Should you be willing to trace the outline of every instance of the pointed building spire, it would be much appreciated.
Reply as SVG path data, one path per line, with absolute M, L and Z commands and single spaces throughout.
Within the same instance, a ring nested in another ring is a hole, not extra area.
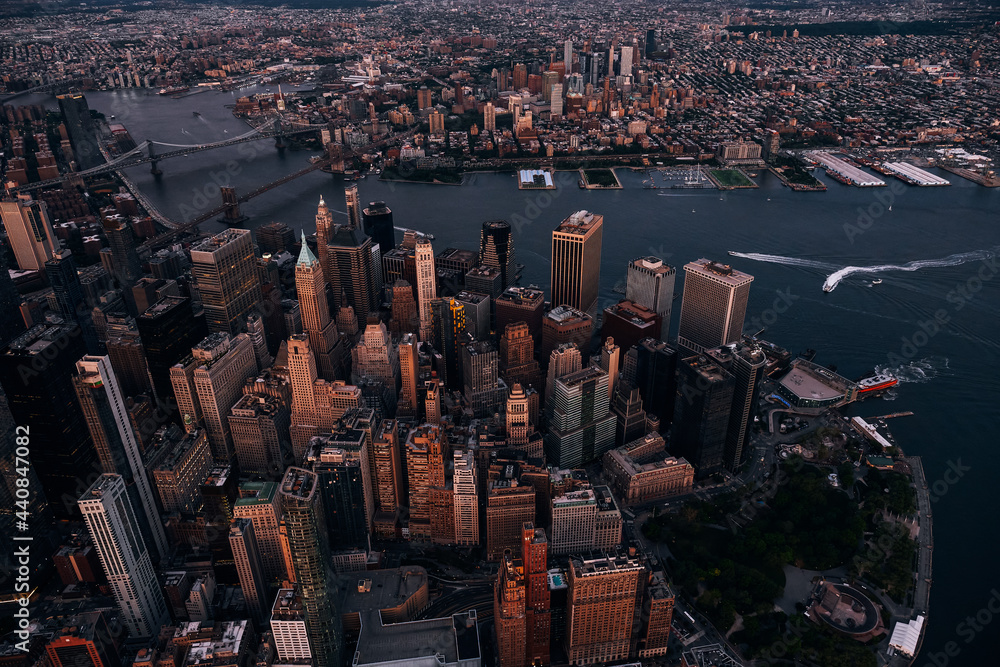
M 297 262 L 297 266 L 303 266 L 310 267 L 318 261 L 316 257 L 309 248 L 307 242 L 304 230 L 301 230 L 301 247 L 299 256 Z

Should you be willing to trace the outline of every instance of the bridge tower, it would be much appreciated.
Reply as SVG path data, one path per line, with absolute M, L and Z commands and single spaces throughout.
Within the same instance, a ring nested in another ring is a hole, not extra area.
M 219 221 L 231 226 L 238 226 L 250 219 L 246 216 L 242 215 L 239 206 L 239 202 L 235 188 L 225 186 L 220 188 L 223 202 L 225 208 L 223 217 Z
M 275 137 L 275 147 L 280 151 L 285 149 L 287 145 L 285 142 L 284 129 L 280 118 L 275 118 L 273 125 L 273 130 Z
M 158 165 L 158 161 L 154 150 L 154 143 L 149 140 L 148 145 L 149 157 L 151 161 L 150 173 L 156 176 L 160 176 L 163 172 L 159 169 Z

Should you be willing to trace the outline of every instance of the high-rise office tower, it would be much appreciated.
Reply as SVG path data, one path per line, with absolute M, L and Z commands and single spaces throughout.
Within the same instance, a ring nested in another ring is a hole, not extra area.
M 457 390 L 462 387 L 462 345 L 465 340 L 466 326 L 465 307 L 454 298 L 435 299 L 432 303 L 434 319 L 434 346 L 443 356 L 444 366 L 438 370 L 445 387 Z
M 494 614 L 499 662 L 500 667 L 526 667 L 526 616 L 524 568 L 522 560 L 513 558 L 511 550 L 507 550 L 504 554 L 499 566 L 499 571 L 495 586 L 494 603 Z
M 376 508 L 375 524 L 377 532 L 380 525 L 391 525 L 391 534 L 382 536 L 394 537 L 399 507 L 405 506 L 406 498 L 397 421 L 385 418 L 379 425 L 378 429 L 374 432 L 372 446 L 374 457 L 374 467 L 373 492 Z
M 611 412 L 616 416 L 616 433 L 615 440 L 616 446 L 621 446 L 643 436 L 646 430 L 647 415 L 642 406 L 641 394 L 637 388 L 627 381 L 618 382 L 618 388 L 612 398 Z
M 583 355 L 589 357 L 591 336 L 593 329 L 594 319 L 586 313 L 570 306 L 565 305 L 556 307 L 546 313 L 542 321 L 542 340 L 540 350 L 541 360 L 543 364 L 547 363 L 552 351 L 562 344 L 571 343 L 577 346 Z
M 192 348 L 191 355 L 174 366 L 170 371 L 179 409 L 196 420 L 203 419 L 214 458 L 217 464 L 228 465 L 231 461 L 234 450 L 232 435 L 228 418 L 232 407 L 239 401 L 246 381 L 256 376 L 258 369 L 252 344 L 247 334 L 240 334 L 231 339 L 227 333 L 214 333 Z
M 545 402 L 548 406 L 555 389 L 555 381 L 559 378 L 580 371 L 582 367 L 582 358 L 579 348 L 571 343 L 563 343 L 553 350 L 549 357 L 548 372 L 545 388 Z
M 568 601 L 566 643 L 566 652 L 570 663 L 577 664 L 608 663 L 628 658 L 631 646 L 633 620 L 637 594 L 645 568 L 637 560 L 623 556 L 607 556 L 593 559 L 571 558 L 568 570 Z
M 507 399 L 505 414 L 505 428 L 508 444 L 516 448 L 527 445 L 532 428 L 530 421 L 527 395 L 520 384 L 514 384 Z
M 522 560 L 524 564 L 525 578 L 526 637 L 525 642 L 526 664 L 543 666 L 550 664 L 551 600 L 548 582 L 547 567 L 548 544 L 544 528 L 535 528 L 533 522 L 524 522 L 522 532 Z
M 760 384 L 763 378 L 767 359 L 763 351 L 758 345 L 741 343 L 706 351 L 706 355 L 722 368 L 732 375 L 734 379 L 733 401 L 727 430 L 724 454 L 724 465 L 729 471 L 734 471 L 747 459 L 749 436 L 757 411 L 760 394 Z
M 656 28 L 646 29 L 644 45 L 644 52 L 646 57 L 648 58 L 657 50 L 656 35 Z
M 66 128 L 73 151 L 73 155 L 80 171 L 102 165 L 105 161 L 99 149 L 96 126 L 91 115 L 90 109 L 84 95 L 77 93 L 57 95 L 60 110 L 64 117 Z
M 729 266 L 703 259 L 684 265 L 685 273 L 678 338 L 679 345 L 700 354 L 705 350 L 739 341 L 742 334 L 752 276 L 738 271 Z
M 433 487 L 441 488 L 445 487 L 445 449 L 447 445 L 442 442 L 442 435 L 437 425 L 425 424 L 409 432 L 405 448 L 407 483 L 409 492 L 408 503 L 410 514 L 409 528 L 411 538 L 422 539 L 431 539 L 431 491 Z
M 651 575 L 651 580 L 644 595 L 643 612 L 645 619 L 644 631 L 640 640 L 638 658 L 649 658 L 667 655 L 672 621 L 675 597 L 662 572 L 656 572 Z
M 352 351 L 352 382 L 357 384 L 364 378 L 374 379 L 382 383 L 390 392 L 394 404 L 400 384 L 400 364 L 399 349 L 392 341 L 385 323 L 381 322 L 367 324 L 362 338 Z
M 666 340 L 669 331 L 676 271 L 657 257 L 649 256 L 632 260 L 628 266 L 626 282 L 626 299 L 651 310 L 662 318 L 661 339 Z
M 563 115 L 564 99 L 564 84 L 560 83 L 556 83 L 551 87 L 550 112 L 551 116 L 558 117 Z
M 130 317 L 119 317 L 113 316 L 109 318 L 107 339 L 105 344 L 110 363 L 119 382 L 121 392 L 126 398 L 142 394 L 152 395 L 151 375 L 146 359 L 145 350 L 135 320 Z
M 564 43 L 564 54 L 565 72 L 567 75 L 572 73 L 573 69 L 573 43 L 572 39 L 566 39 Z
M 22 194 L 14 201 L 0 201 L 0 215 L 18 266 L 21 270 L 32 271 L 41 271 L 46 261 L 52 258 L 60 248 L 60 241 L 56 238 L 48 212 L 47 204 L 43 201 L 33 199 L 29 194 Z
M 733 402 L 735 381 L 732 375 L 706 356 L 696 355 L 680 360 L 677 370 L 678 385 L 671 446 L 671 453 L 685 458 L 694 466 L 699 479 L 721 470 L 723 466 L 727 433 Z
M 279 484 L 275 482 L 244 482 L 240 488 L 240 498 L 234 503 L 233 514 L 235 518 L 244 518 L 252 521 L 262 563 L 264 579 L 268 582 L 279 581 L 290 576 L 286 570 L 283 556 L 279 524 L 281 512 L 281 499 L 278 493 Z
M 622 46 L 620 52 L 620 65 L 619 72 L 621 76 L 626 77 L 632 76 L 633 56 L 633 46 Z
M 360 227 L 362 224 L 361 208 L 358 191 L 358 186 L 354 183 L 345 188 L 345 198 L 346 210 L 348 218 L 348 224 L 355 227 Z M 366 234 L 368 232 L 366 227 Z
M 391 302 L 391 311 L 390 330 L 393 334 L 398 336 L 406 333 L 419 331 L 419 320 L 417 312 L 417 305 L 413 293 L 413 289 L 410 283 L 405 280 L 399 279 L 392 284 L 390 292 Z
M 428 342 L 433 340 L 434 332 L 434 318 L 432 304 L 437 297 L 435 262 L 431 241 L 422 237 L 417 241 L 415 251 L 417 300 L 419 323 L 419 337 L 422 342 Z
M 329 282 L 340 307 L 348 306 L 353 309 L 359 323 L 365 323 L 369 314 L 377 311 L 381 303 L 381 296 L 376 284 L 376 270 L 372 248 L 373 242 L 360 227 L 354 227 L 346 225 L 334 225 L 329 243 L 329 256 L 330 274 L 325 276 Z M 378 273 L 379 280 L 382 273 Z
M 601 338 L 613 337 L 623 347 L 627 349 L 646 338 L 661 338 L 661 317 L 644 306 L 623 300 L 604 309 L 601 331 Z
M 395 233 L 392 212 L 385 202 L 379 201 L 372 201 L 363 211 L 364 231 L 371 238 L 373 243 L 378 245 L 383 255 L 396 247 Z
M 120 475 L 126 486 L 128 496 L 135 512 L 141 535 L 149 550 L 153 559 L 158 561 L 167 553 L 167 543 L 155 498 L 142 457 L 141 450 L 126 409 L 125 401 L 107 356 L 85 356 L 76 363 L 77 375 L 72 379 L 87 426 L 96 449 L 103 472 Z
M 114 275 L 122 289 L 129 289 L 143 274 L 141 262 L 138 256 L 136 238 L 129 221 L 123 216 L 116 215 L 102 219 L 102 225 L 110 246 Z
M 542 322 L 544 314 L 544 293 L 540 290 L 522 287 L 508 287 L 500 296 L 495 299 L 495 309 L 496 331 L 501 333 L 505 331 L 508 325 L 523 322 L 527 325 L 536 346 L 540 344 L 542 339 Z
M 316 230 L 316 245 L 323 276 L 326 281 L 330 283 L 332 276 L 330 263 L 330 253 L 328 248 L 330 240 L 333 234 L 333 229 L 334 225 L 331 213 L 322 196 L 320 198 L 315 218 Z
M 614 446 L 616 418 L 610 411 L 610 404 L 607 387 L 608 374 L 597 367 L 590 367 L 555 379 L 551 401 L 545 406 L 549 433 L 546 439 L 547 456 L 560 467 L 577 467 L 601 456 L 606 451 Z
M 267 595 L 268 589 L 263 570 L 263 565 L 260 558 L 260 549 L 254 533 L 254 525 L 251 519 L 237 517 L 230 523 L 229 540 L 244 599 L 251 616 L 256 624 L 261 624 L 267 619 L 268 599 Z
M 149 469 L 164 512 L 168 514 L 176 512 L 191 513 L 198 510 L 202 504 L 200 487 L 211 472 L 212 462 L 210 450 L 204 429 L 195 429 L 185 433 L 172 424 L 158 430 L 154 437 L 152 446 L 157 452 L 149 463 Z
M 484 130 L 490 132 L 496 132 L 496 111 L 494 106 L 491 102 L 487 102 L 483 107 L 484 113 Z
M 536 489 L 529 483 L 522 483 L 512 472 L 511 476 L 488 482 L 486 502 L 486 556 L 488 560 L 501 560 L 505 550 L 509 550 L 515 554 L 520 555 L 523 523 L 533 521 L 535 516 Z
M 507 325 L 500 341 L 499 352 L 499 369 L 500 375 L 509 387 L 519 383 L 525 387 L 533 386 L 537 389 L 542 386 L 541 375 L 538 362 L 534 358 L 534 342 L 530 330 L 524 321 Z
M 300 591 L 297 587 L 280 589 L 271 609 L 270 626 L 278 659 L 284 664 L 317 664 L 312 662 L 312 653 L 309 643 L 309 636 L 306 625 L 306 616 Z
M 57 518 L 70 518 L 74 500 L 79 497 L 81 480 L 100 467 L 71 379 L 77 361 L 86 354 L 78 327 L 71 325 L 49 326 L 37 325 L 13 341 L 0 355 L 0 379 L 15 423 L 30 427 L 32 468 L 37 472 L 45 495 Z
M 292 466 L 286 472 L 280 488 L 289 550 L 297 583 L 300 587 L 310 647 L 316 665 L 340 665 L 342 636 L 340 615 L 333 598 L 334 586 L 329 544 L 322 504 L 320 500 L 319 479 L 315 473 Z
M 478 546 L 480 541 L 479 524 L 478 479 L 476 460 L 472 448 L 454 451 L 453 488 L 454 519 L 455 533 L 455 544 L 459 546 Z
M 5 254 L 5 249 L 2 242 L 0 242 L 0 349 L 2 349 L 16 337 L 24 333 L 26 329 L 24 319 L 20 311 L 21 298 L 9 272 Z
M 154 392 L 158 400 L 165 401 L 174 394 L 169 371 L 175 364 L 190 353 L 192 347 L 204 338 L 208 332 L 203 318 L 194 316 L 190 298 L 184 297 L 166 296 L 137 317 L 136 323 L 144 349 Z
M 330 315 L 326 292 L 326 279 L 320 262 L 308 247 L 304 232 L 302 232 L 300 253 L 295 268 L 295 281 L 304 332 L 308 335 L 311 349 L 316 357 L 320 376 L 329 381 L 336 379 L 342 365 L 343 350 L 339 349 L 340 340 L 336 326 Z
M 600 355 L 598 365 L 609 375 L 609 395 L 613 399 L 619 376 L 621 364 L 621 352 L 620 347 L 616 345 L 613 337 L 607 337 L 600 350 Z
M 481 341 L 492 340 L 491 317 L 491 305 L 492 301 L 490 295 L 467 290 L 462 290 L 455 295 L 455 299 L 465 308 L 467 332 L 474 338 Z
M 130 636 L 137 639 L 148 639 L 156 636 L 162 626 L 169 621 L 168 610 L 153 568 L 147 545 L 140 539 L 134 510 L 128 498 L 124 480 L 118 475 L 103 473 L 79 499 L 78 503 L 89 532 L 93 538 L 102 565 Z
M 345 547 L 366 547 L 375 511 L 368 447 L 368 434 L 345 418 L 330 434 L 314 437 L 310 443 L 310 449 L 306 456 L 306 460 L 318 477 L 319 490 L 327 529 L 331 535 L 337 535 L 337 549 Z
M 286 455 L 292 451 L 288 436 L 290 425 L 290 402 L 284 398 L 259 391 L 251 391 L 244 394 L 230 410 L 228 420 L 240 473 L 244 475 L 259 475 L 274 479 L 283 471 Z
M 472 407 L 474 415 L 481 417 L 492 415 L 506 398 L 507 388 L 499 382 L 497 351 L 492 342 L 475 340 L 462 347 L 462 368 L 464 395 Z
M 262 253 L 276 255 L 281 252 L 293 253 L 295 240 L 294 231 L 287 224 L 280 222 L 271 222 L 258 227 L 255 231 L 256 242 Z
M 603 216 L 585 211 L 578 211 L 567 218 L 554 230 L 552 236 L 551 301 L 554 306 L 568 305 L 595 317 L 599 290 Z
M 677 351 L 663 341 L 648 338 L 631 348 L 626 355 L 622 378 L 639 389 L 646 412 L 659 418 L 661 429 L 668 429 L 674 417 L 677 382 L 676 378 L 677 360 Z
M 45 272 L 53 291 L 60 313 L 66 322 L 75 323 L 80 327 L 87 350 L 94 355 L 99 351 L 97 335 L 91 313 L 86 306 L 79 277 L 71 251 L 64 249 L 57 250 L 54 256 L 45 263 Z
M 194 245 L 191 249 L 192 271 L 203 305 L 209 333 L 223 332 L 234 336 L 245 328 L 247 317 L 262 300 L 262 295 L 255 254 L 250 231 L 245 229 L 231 228 Z
M 512 285 L 516 277 L 516 269 L 514 245 L 510 223 L 504 220 L 485 221 L 481 228 L 480 251 L 480 263 L 501 270 L 502 291 Z
M 120 639 L 125 633 L 115 615 L 100 611 L 89 611 L 62 618 L 62 627 L 45 647 L 47 662 L 52 667 L 108 667 L 120 663 L 119 654 Z
M 401 383 L 400 401 L 397 406 L 407 414 L 416 415 L 418 410 L 417 386 L 419 371 L 419 362 L 418 343 L 415 333 L 405 333 L 400 339 L 398 349 Z

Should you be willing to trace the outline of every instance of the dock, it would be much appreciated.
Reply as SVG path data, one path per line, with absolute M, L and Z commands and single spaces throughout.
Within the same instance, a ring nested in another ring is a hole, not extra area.
M 985 174 L 980 171 L 959 167 L 940 165 L 941 168 L 949 172 L 976 183 L 985 187 L 1000 187 L 1000 177 L 998 177 L 991 172 Z
M 806 156 L 823 166 L 830 176 L 843 183 L 860 187 L 879 187 L 887 185 L 885 181 L 870 174 L 842 159 L 835 157 L 831 154 L 819 151 L 808 151 Z
M 884 162 L 883 166 L 887 172 L 906 183 L 923 187 L 951 185 L 950 181 L 935 175 L 925 170 L 908 163 L 902 162 Z

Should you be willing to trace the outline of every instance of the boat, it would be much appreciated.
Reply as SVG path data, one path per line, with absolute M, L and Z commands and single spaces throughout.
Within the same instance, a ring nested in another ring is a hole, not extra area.
M 171 95 L 186 92 L 191 89 L 187 86 L 171 86 L 173 87 L 164 88 L 159 91 L 158 95 Z
M 885 390 L 897 385 L 899 379 L 887 374 L 881 373 L 858 380 L 858 395 Z
M 825 284 L 822 289 L 824 293 L 828 293 L 833 291 L 834 289 L 834 285 L 827 285 Z
M 878 278 L 872 280 L 872 285 L 877 285 L 882 283 L 883 282 L 882 279 Z
M 196 111 L 193 111 L 193 116 L 198 117 L 202 116 L 201 115 L 200 112 Z

